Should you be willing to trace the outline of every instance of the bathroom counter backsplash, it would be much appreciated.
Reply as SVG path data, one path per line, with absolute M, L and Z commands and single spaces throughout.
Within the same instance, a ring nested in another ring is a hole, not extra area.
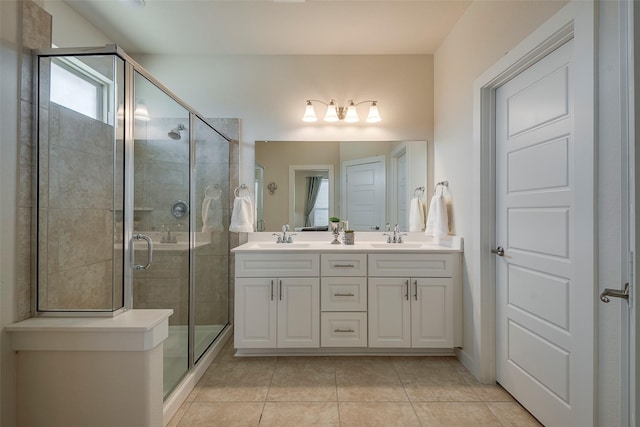
M 293 243 L 276 243 L 276 237 L 273 232 L 255 232 L 247 234 L 248 238 L 247 242 L 233 249 L 232 252 L 285 252 L 294 251 L 317 252 L 409 252 L 463 252 L 463 238 L 458 236 L 436 237 L 427 236 L 422 232 L 411 232 L 403 233 L 403 243 L 387 243 L 387 236 L 380 232 L 355 232 L 355 244 L 347 245 L 343 243 L 337 244 L 332 244 L 333 236 L 330 232 L 299 232 L 293 233 Z

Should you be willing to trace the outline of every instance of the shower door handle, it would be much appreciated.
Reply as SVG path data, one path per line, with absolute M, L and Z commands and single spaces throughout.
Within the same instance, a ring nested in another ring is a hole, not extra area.
M 135 253 L 135 249 L 133 241 L 131 247 L 131 266 L 135 271 L 145 270 L 149 268 L 152 264 L 153 244 L 152 240 L 149 236 L 142 234 L 134 234 L 131 240 L 145 240 L 147 244 L 147 264 L 143 265 L 135 264 L 134 261 Z

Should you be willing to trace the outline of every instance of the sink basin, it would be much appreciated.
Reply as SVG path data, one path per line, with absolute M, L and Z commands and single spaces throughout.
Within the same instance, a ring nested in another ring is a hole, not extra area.
M 425 245 L 421 243 L 370 243 L 370 246 L 377 249 L 401 250 L 414 249 L 422 249 Z
M 259 242 L 255 243 L 256 248 L 265 249 L 287 249 L 306 248 L 310 247 L 310 243 L 300 243 L 296 242 L 290 243 L 286 243 L 264 242 Z

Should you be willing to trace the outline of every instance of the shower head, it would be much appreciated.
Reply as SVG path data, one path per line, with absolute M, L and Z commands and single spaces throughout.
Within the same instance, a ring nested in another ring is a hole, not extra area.
M 181 138 L 181 134 L 180 132 L 186 129 L 184 125 L 180 124 L 179 123 L 176 127 L 168 132 L 168 135 L 171 139 L 176 140 L 180 140 Z

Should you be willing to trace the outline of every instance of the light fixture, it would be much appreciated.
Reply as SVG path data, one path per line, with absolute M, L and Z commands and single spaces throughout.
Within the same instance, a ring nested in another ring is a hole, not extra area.
M 328 106 L 324 117 L 324 121 L 329 122 L 335 122 L 341 120 L 351 123 L 358 122 L 359 118 L 356 107 L 361 104 L 366 103 L 371 103 L 368 115 L 366 121 L 370 123 L 376 123 L 382 121 L 377 106 L 377 101 L 373 100 L 369 100 L 358 102 L 351 100 L 347 101 L 346 106 L 342 107 L 337 105 L 334 99 L 330 99 L 329 103 L 319 100 L 308 99 L 310 100 L 306 100 L 306 107 L 302 120 L 306 122 L 315 122 L 318 120 L 312 102 L 318 102 Z
M 143 100 L 140 100 L 137 104 L 135 109 L 134 112 L 134 119 L 142 121 L 150 121 L 150 118 L 148 110 Z

